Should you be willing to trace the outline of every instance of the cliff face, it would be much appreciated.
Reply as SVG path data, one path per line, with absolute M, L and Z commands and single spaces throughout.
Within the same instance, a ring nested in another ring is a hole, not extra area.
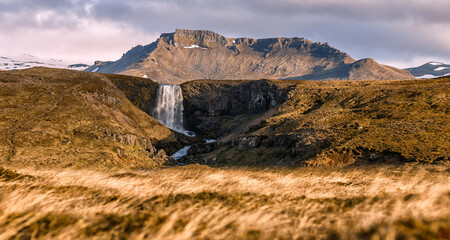
M 354 80 L 371 79 L 375 80 L 384 79 L 413 79 L 409 72 L 381 65 L 371 60 L 370 67 L 364 68 L 357 67 L 361 65 L 348 55 L 326 44 L 312 42 L 302 38 L 276 38 L 262 39 L 240 38 L 227 38 L 211 31 L 177 30 L 173 33 L 166 33 L 149 45 L 136 47 L 127 52 L 121 59 L 115 62 L 99 62 L 87 70 L 105 73 L 119 73 L 140 77 L 146 75 L 157 82 L 164 83 L 178 84 L 189 80 L 202 79 L 226 79 L 230 80 L 239 79 L 260 79 L 264 78 L 279 79 L 313 79 L 317 80 L 332 79 L 349 79 Z
M 270 109 L 280 105 L 287 99 L 288 92 L 291 87 L 287 82 L 283 84 L 279 81 L 267 80 L 245 81 L 204 81 L 200 80 L 183 83 L 181 87 L 183 91 L 184 103 L 184 112 L 186 127 L 198 134 L 211 137 L 215 137 L 222 136 L 237 127 L 243 122 L 248 120 L 258 114 L 264 113 Z

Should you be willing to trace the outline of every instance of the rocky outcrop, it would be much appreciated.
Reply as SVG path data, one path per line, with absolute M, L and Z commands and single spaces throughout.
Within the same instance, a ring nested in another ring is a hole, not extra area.
M 231 147 L 237 147 L 235 148 L 239 151 L 242 151 L 251 149 L 256 148 L 260 146 L 262 141 L 263 140 L 261 136 L 246 136 L 242 137 L 236 138 L 231 141 Z
M 205 81 L 199 80 L 185 83 L 181 85 L 183 91 L 185 124 L 187 128 L 199 134 L 214 137 L 222 136 L 234 129 L 254 115 L 264 113 L 270 109 L 280 105 L 287 100 L 288 94 L 291 86 L 288 82 L 282 83 L 279 81 L 261 80 L 255 81 Z
M 164 33 L 154 42 L 145 46 L 136 46 L 125 54 L 116 62 L 99 62 L 86 70 L 104 73 L 118 73 L 141 77 L 145 75 L 158 82 L 163 83 L 177 84 L 191 80 L 202 79 L 236 80 L 241 79 L 260 79 L 264 78 L 279 79 L 305 79 L 314 80 L 337 79 L 361 80 L 402 79 L 415 79 L 409 72 L 382 65 L 370 60 L 370 67 L 358 67 L 368 60 L 364 60 L 357 62 L 347 54 L 324 43 L 317 43 L 301 38 L 274 38 L 262 39 L 240 38 L 227 38 L 212 31 L 198 30 L 184 30 L 178 29 L 173 33 Z

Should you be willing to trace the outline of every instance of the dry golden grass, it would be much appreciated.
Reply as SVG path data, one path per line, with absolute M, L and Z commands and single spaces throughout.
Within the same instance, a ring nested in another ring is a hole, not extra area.
M 142 95 L 135 94 L 135 104 L 141 104 L 145 100 L 143 95 L 148 94 L 157 85 L 149 80 L 138 82 L 139 78 L 117 75 L 106 75 L 60 69 L 38 68 L 16 71 L 9 71 L 0 73 L 0 161 L 3 165 L 46 166 L 69 166 L 82 168 L 95 166 L 118 167 L 150 167 L 159 166 L 167 160 L 165 154 L 154 148 L 155 143 L 162 142 L 170 143 L 174 146 L 180 147 L 177 135 L 142 111 L 127 99 L 122 90 L 128 95 L 132 95 L 130 83 L 136 81 L 135 89 L 142 89 Z
M 52 170 L 21 169 L 14 172 L 4 169 L 0 170 L 0 239 L 227 239 L 415 239 L 445 239 L 450 237 L 450 170 L 449 165 L 431 166 L 395 166 L 355 168 L 246 169 L 218 169 L 195 165 L 165 169 L 124 171 Z

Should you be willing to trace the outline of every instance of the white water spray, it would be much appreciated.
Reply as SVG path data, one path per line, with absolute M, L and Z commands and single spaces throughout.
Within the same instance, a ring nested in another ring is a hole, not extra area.
M 184 128 L 183 119 L 183 99 L 181 87 L 177 85 L 160 85 L 157 92 L 156 106 L 154 110 L 154 118 L 169 128 L 176 131 L 188 135 L 192 135 Z

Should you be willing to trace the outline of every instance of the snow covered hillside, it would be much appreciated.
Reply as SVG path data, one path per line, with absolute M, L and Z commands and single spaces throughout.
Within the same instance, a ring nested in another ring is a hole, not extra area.
M 418 67 L 412 68 L 407 68 L 406 70 L 410 71 L 411 74 L 418 78 L 424 79 L 440 77 L 445 76 L 450 76 L 450 65 L 438 62 L 429 62 L 427 63 L 422 65 Z
M 44 59 L 33 56 L 28 54 L 24 54 L 17 56 L 6 56 L 0 54 L 0 70 L 17 70 L 35 67 L 63 68 L 64 69 L 80 70 L 80 71 L 84 70 L 90 66 L 88 65 L 79 63 L 77 64 L 69 63 L 65 61 L 61 60 L 51 59 Z

